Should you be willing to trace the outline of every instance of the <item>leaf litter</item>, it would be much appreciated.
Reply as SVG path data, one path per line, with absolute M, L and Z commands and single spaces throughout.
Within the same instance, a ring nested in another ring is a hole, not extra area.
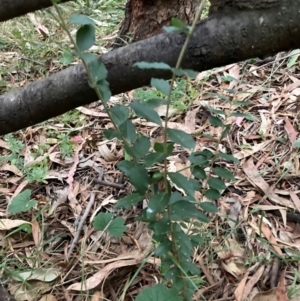
M 102 130 L 113 127 L 99 102 L 76 109 L 77 113 L 65 120 L 57 118 L 42 125 L 30 127 L 15 136 L 26 145 L 26 151 L 20 154 L 28 168 L 46 162 L 47 172 L 39 183 L 33 182 L 29 183 L 20 167 L 6 161 L 0 164 L 0 215 L 1 255 L 6 268 L 0 277 L 9 279 L 8 290 L 20 300 L 77 300 L 75 296 L 92 296 L 92 300 L 116 300 L 125 292 L 129 296 L 135 296 L 146 288 L 160 281 L 160 260 L 151 255 L 154 246 L 151 240 L 151 234 L 143 224 L 133 220 L 148 203 L 125 210 L 116 210 L 114 206 L 118 200 L 131 192 L 132 188 L 116 167 L 122 156 L 122 149 L 116 142 L 103 139 Z M 230 152 L 241 161 L 239 166 L 219 158 L 217 166 L 229 168 L 237 180 L 226 187 L 218 201 L 219 213 L 211 218 L 211 222 L 204 227 L 191 226 L 205 234 L 204 243 L 194 250 L 194 261 L 203 269 L 203 284 L 195 294 L 195 300 L 251 300 L 255 301 L 280 300 L 298 300 L 299 283 L 300 231 L 299 143 L 298 100 L 300 93 L 299 62 L 274 59 L 273 64 L 240 63 L 202 72 L 191 82 L 197 93 L 184 111 L 177 111 L 173 106 L 169 125 L 171 129 L 180 129 L 193 134 L 196 140 L 196 150 L 205 150 Z M 98 212 L 109 212 L 124 217 L 127 231 L 121 238 L 115 238 L 93 228 L 92 223 Z M 7 204 L 28 186 L 32 189 L 32 196 L 37 202 L 33 210 L 41 210 L 42 219 L 33 219 L 34 215 L 23 213 L 13 216 L 7 215 Z M 231 116 L 226 119 L 232 125 L 229 134 L 218 146 L 214 141 L 220 136 L 220 129 L 210 125 L 208 106 L 226 113 L 241 111 L 244 116 Z M 187 164 L 188 151 L 177 146 L 168 160 L 168 170 L 188 175 Z M 161 133 L 157 124 L 133 117 L 132 121 L 143 134 L 157 141 L 161 141 Z M 66 133 L 68 129 L 75 133 L 68 138 L 73 151 L 65 156 L 58 135 Z M 41 24 L 41 19 L 30 15 L 37 34 L 44 38 L 48 33 L 49 24 Z M 2 62 L 8 66 L 18 59 L 19 53 L 1 51 Z M 23 75 L 15 73 L 7 87 L 21 86 L 27 83 Z M 112 103 L 130 103 L 134 93 L 130 92 L 114 97 Z M 8 142 L 0 138 L 0 156 L 4 157 L 11 154 Z M 76 234 L 79 238 L 68 261 L 67 254 Z M 57 62 L 52 62 L 49 74 L 62 68 Z M 78 223 L 86 212 L 87 218 L 78 235 Z M 126 285 L 139 267 L 142 267 L 128 289 Z M 50 146 L 45 152 L 36 151 L 43 142 Z M 163 121 L 165 106 L 156 109 Z M 17 277 L 10 277 L 11 263 L 18 267 L 13 271 Z M 102 185 L 95 182 L 100 173 L 103 169 Z M 20 281 L 22 276 L 31 286 L 31 291 Z M 184 193 L 182 189 L 174 184 L 174 188 Z M 203 196 L 196 194 L 195 198 L 199 200 Z M 95 199 L 90 203 L 92 193 Z

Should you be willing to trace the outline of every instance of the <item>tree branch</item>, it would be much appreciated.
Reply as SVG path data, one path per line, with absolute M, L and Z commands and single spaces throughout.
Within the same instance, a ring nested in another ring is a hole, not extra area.
M 52 1 L 50 0 L 0 0 L 0 22 L 2 22 L 25 14 L 31 12 L 52 6 Z M 59 2 L 66 2 L 71 0 L 62 0 Z

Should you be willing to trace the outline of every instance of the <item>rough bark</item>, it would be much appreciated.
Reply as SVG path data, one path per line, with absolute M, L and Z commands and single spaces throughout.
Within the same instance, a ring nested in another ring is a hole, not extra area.
M 0 286 L 0 300 L 3 301 L 16 301 L 4 288 Z
M 25 14 L 31 12 L 52 6 L 52 1 L 50 0 L 0 0 L 0 22 L 2 22 Z M 71 0 L 60 0 L 60 2 L 66 2 Z
M 189 45 L 181 67 L 201 71 L 255 57 L 261 57 L 300 47 L 300 25 L 298 13 L 300 9 L 300 1 L 288 0 L 282 0 L 280 6 L 275 8 L 256 10 L 239 10 L 235 8 L 228 8 L 214 14 L 210 18 L 199 23 Z M 35 82 L 17 90 L 0 96 L 0 135 L 5 134 L 48 119 L 61 114 L 77 107 L 97 100 L 95 92 L 89 87 L 86 74 L 81 63 L 42 80 Z M 151 38 L 135 43 L 103 55 L 102 59 L 108 70 L 108 79 L 113 95 L 149 84 L 152 77 L 169 78 L 170 73 L 159 70 L 143 70 L 133 67 L 134 63 L 139 61 L 158 62 L 164 62 L 174 67 L 185 39 L 185 35 L 177 34 L 162 34 Z
M 266 9 L 278 6 L 280 5 L 281 0 L 210 0 L 211 5 L 210 8 L 209 12 L 212 13 L 222 10 L 225 7 L 235 7 L 241 9 L 249 9 L 253 10 L 262 9 Z
M 148 38 L 161 33 L 163 26 L 169 26 L 172 18 L 176 17 L 186 24 L 191 24 L 194 18 L 196 9 L 202 0 L 151 0 L 153 1 L 145 0 L 127 0 L 124 20 L 119 31 L 118 36 L 114 44 L 114 47 L 118 47 L 122 46 L 127 42 L 133 42 Z

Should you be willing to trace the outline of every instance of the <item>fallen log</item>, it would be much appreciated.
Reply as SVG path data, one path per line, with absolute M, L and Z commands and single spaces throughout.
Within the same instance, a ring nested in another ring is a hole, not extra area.
M 6 21 L 16 17 L 18 17 L 27 13 L 31 12 L 52 6 L 52 1 L 50 0 L 0 0 L 0 22 Z M 66 2 L 71 0 L 61 0 L 60 3 Z
M 233 7 L 224 8 L 198 24 L 183 61 L 181 67 L 201 71 L 255 57 L 261 57 L 300 47 L 300 24 L 298 20 L 298 11 L 300 11 L 300 1 L 282 0 L 278 7 L 266 9 L 244 10 Z M 77 107 L 96 101 L 97 97 L 94 91 L 88 86 L 87 75 L 81 63 L 46 78 L 0 96 L 0 135 L 6 134 L 43 121 L 66 112 Z M 108 69 L 108 80 L 113 94 L 117 94 L 150 84 L 151 77 L 170 79 L 170 72 L 159 70 L 144 70 L 133 67 L 134 63 L 142 61 L 155 62 L 164 62 L 174 67 L 185 39 L 184 34 L 161 34 L 153 37 L 115 50 L 100 57 Z

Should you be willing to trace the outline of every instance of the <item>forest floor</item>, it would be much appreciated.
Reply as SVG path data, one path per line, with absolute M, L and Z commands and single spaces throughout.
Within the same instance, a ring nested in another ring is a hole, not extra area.
M 159 260 L 143 251 L 155 245 L 145 224 L 134 219 L 147 205 L 147 201 L 129 210 L 116 210 L 113 205 L 132 190 L 130 184 L 121 180 L 121 175 L 116 165 L 123 156 L 123 151 L 115 140 L 107 141 L 102 135 L 102 129 L 112 126 L 100 102 L 95 102 L 88 106 L 81 107 L 48 121 L 0 138 L 0 255 L 1 261 L 0 278 L 4 286 L 18 300 L 42 301 L 77 300 L 133 300 L 143 289 L 161 281 Z M 199 289 L 195 294 L 195 300 L 265 300 L 300 300 L 300 230 L 299 137 L 300 125 L 298 117 L 299 111 L 300 83 L 298 53 L 294 52 L 263 60 L 256 59 L 203 72 L 193 80 L 182 78 L 177 81 L 173 93 L 169 127 L 178 128 L 194 135 L 198 150 L 226 150 L 239 159 L 239 164 L 219 162 L 235 175 L 236 180 L 229 183 L 216 203 L 219 211 L 202 230 L 203 241 L 194 251 L 194 261 L 202 272 L 197 281 Z M 47 76 L 79 61 L 71 55 L 69 38 L 46 9 L 0 24 L 0 88 L 1 94 Z M 109 51 L 109 46 L 114 40 L 123 17 L 124 2 L 115 0 L 87 8 L 82 3 L 62 5 L 66 19 L 72 13 L 83 13 L 95 19 L 98 39 L 91 52 L 99 54 Z M 115 238 L 93 228 L 93 221 L 98 212 L 113 212 L 124 218 L 127 230 L 121 238 Z M 25 189 L 31 189 L 31 196 L 37 203 L 31 210 L 15 215 L 7 215 L 7 204 Z M 163 96 L 153 88 L 141 88 L 111 98 L 111 103 L 127 104 L 134 99 L 146 100 Z M 208 137 L 219 138 L 220 128 L 210 126 L 208 106 L 225 112 L 224 122 L 231 125 L 228 135 L 219 145 Z M 162 139 L 157 126 L 132 117 L 139 131 L 156 141 Z M 175 147 L 174 152 L 168 159 L 169 168 L 173 171 L 181 170 L 187 163 L 180 149 Z M 86 214 L 87 218 L 75 243 L 74 238 L 80 217 Z M 102 175 L 103 184 L 98 189 L 92 180 Z M 162 119 L 166 109 L 160 106 L 158 112 Z M 241 101 L 248 102 L 247 106 L 239 107 Z M 73 250 L 69 256 L 71 245 Z

